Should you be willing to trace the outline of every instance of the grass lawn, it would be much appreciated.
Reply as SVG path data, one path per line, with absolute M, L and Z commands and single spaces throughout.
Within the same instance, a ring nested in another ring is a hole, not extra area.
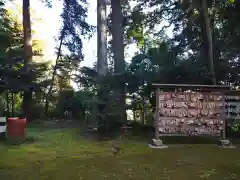
M 35 142 L 18 146 L 12 146 L 0 144 L 0 180 L 75 180 L 79 179 L 94 180 L 108 179 L 113 180 L 119 179 L 124 180 L 146 180 L 150 179 L 157 180 L 191 180 L 204 179 L 215 180 L 240 179 L 240 155 L 239 147 L 235 149 L 223 149 L 219 148 L 215 145 L 207 144 L 195 145 L 173 145 L 166 149 L 152 149 L 148 148 L 147 144 L 143 142 L 135 140 L 126 140 L 122 145 L 125 151 L 116 157 L 112 155 L 111 148 L 113 141 L 95 142 L 82 138 L 78 135 L 76 130 L 70 129 L 64 129 L 47 130 L 43 131 L 38 128 L 28 128 L 28 135 L 37 138 Z

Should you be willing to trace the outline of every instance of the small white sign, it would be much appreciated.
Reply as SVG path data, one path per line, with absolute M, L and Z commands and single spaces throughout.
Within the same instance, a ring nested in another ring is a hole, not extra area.
M 0 126 L 0 133 L 2 133 L 6 132 L 6 125 L 4 126 Z

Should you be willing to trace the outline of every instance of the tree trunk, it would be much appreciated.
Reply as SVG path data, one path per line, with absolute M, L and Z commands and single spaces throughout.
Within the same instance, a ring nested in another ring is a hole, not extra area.
M 205 21 L 207 37 L 208 39 L 208 55 L 209 65 L 209 69 L 211 74 L 212 82 L 214 85 L 217 84 L 215 72 L 214 63 L 213 48 L 213 44 L 212 29 L 211 22 L 208 11 L 207 0 L 202 0 L 202 7 Z
M 54 82 L 57 71 L 58 63 L 59 59 L 61 55 L 61 51 L 64 37 L 65 33 L 65 24 L 64 26 L 61 33 L 60 39 L 60 43 L 58 48 L 56 61 L 54 67 L 53 66 L 53 71 L 52 75 L 51 82 L 50 86 L 45 98 L 45 114 L 46 118 L 48 116 L 49 102 L 50 95 L 52 92 Z
M 112 12 L 112 41 L 112 45 L 114 64 L 114 73 L 117 74 L 123 74 L 125 70 L 124 51 L 124 43 L 123 34 L 124 36 L 123 17 L 122 8 L 121 4 L 122 0 L 111 0 Z M 118 112 L 119 114 L 118 119 L 121 123 L 122 122 L 126 121 L 125 100 L 125 82 L 120 80 L 120 84 L 119 82 L 117 89 L 116 87 L 117 105 Z
M 142 109 L 141 107 L 141 112 L 142 116 L 141 114 L 142 118 L 141 116 L 142 119 L 141 119 L 143 126 L 145 123 L 145 115 L 146 111 L 145 104 L 145 99 L 146 98 L 142 97 L 141 104 Z
M 106 0 L 98 0 L 97 3 L 97 28 L 98 38 L 97 42 L 98 46 L 97 51 L 97 58 L 98 56 L 97 63 L 97 71 L 100 76 L 106 75 L 108 69 L 107 56 L 107 25 L 106 6 Z
M 106 0 L 97 0 L 97 39 L 98 37 L 97 44 L 97 69 L 98 77 L 97 81 L 100 86 L 102 82 L 101 81 L 102 77 L 106 75 L 108 70 L 107 55 L 107 25 L 106 6 Z M 99 120 L 104 120 L 104 123 L 106 119 L 101 119 L 98 115 L 97 117 L 97 113 L 103 113 L 103 107 L 101 107 L 102 105 L 97 104 L 93 104 L 93 115 L 92 120 L 96 122 L 95 123 L 99 122 Z M 104 97 L 105 92 L 98 91 L 98 96 L 99 100 L 102 100 L 103 95 Z
M 144 112 L 143 108 L 140 108 L 140 121 L 143 126 L 145 121 L 144 118 Z
M 137 121 L 136 114 L 136 109 L 134 107 L 133 112 L 133 121 L 136 122 Z
M 23 12 L 22 16 L 23 20 L 23 24 L 24 38 L 24 63 L 25 71 L 28 75 L 29 74 L 26 78 L 26 83 L 27 85 L 31 84 L 31 80 L 32 81 L 29 73 L 31 72 L 32 54 L 32 39 L 31 30 L 30 11 L 30 0 L 23 0 L 23 6 L 22 4 Z M 32 90 L 30 89 L 28 89 L 24 91 L 23 101 L 22 108 L 23 115 L 29 118 L 31 112 L 32 94 Z

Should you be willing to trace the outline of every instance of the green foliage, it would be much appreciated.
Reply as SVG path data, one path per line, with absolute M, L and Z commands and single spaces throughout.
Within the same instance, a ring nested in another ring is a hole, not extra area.
M 182 61 L 181 66 L 176 70 L 180 73 L 185 73 L 186 79 L 181 82 L 185 83 L 191 83 L 195 81 L 195 83 L 207 84 L 211 84 L 207 51 L 208 51 L 207 38 L 203 15 L 200 5 L 198 9 L 199 13 L 193 17 L 194 7 L 197 6 L 196 2 L 190 3 L 190 1 L 142 1 L 140 0 L 135 6 L 126 23 L 126 28 L 130 30 L 129 36 L 133 38 L 136 36 L 136 30 L 140 24 L 148 36 L 152 36 L 156 39 L 164 40 L 169 46 L 171 54 Z M 234 2 L 230 5 L 223 1 L 212 4 L 212 1 L 209 1 L 209 8 L 211 9 L 210 18 L 215 18 L 213 26 L 214 32 L 213 36 L 215 69 L 218 82 L 232 83 L 236 85 L 239 84 L 239 52 L 235 50 L 238 49 L 238 31 L 239 29 L 237 21 L 239 13 L 239 2 Z M 170 26 L 173 26 L 173 38 L 170 39 L 164 35 Z M 149 43 L 145 41 L 145 48 L 150 49 Z M 142 10 L 148 8 L 147 12 Z M 229 32 L 236 32 L 234 34 Z
M 56 109 L 60 117 L 61 117 L 62 115 L 63 117 L 66 112 L 70 112 L 72 104 L 71 101 L 72 103 L 72 98 L 74 93 L 73 90 L 69 89 L 64 89 L 59 92 L 58 98 L 58 102 L 56 106 L 57 109 Z
M 240 132 L 240 124 L 236 124 L 231 127 L 234 132 Z
M 4 96 L 6 94 L 1 94 L 0 99 L 0 114 L 1 118 L 4 114 L 4 112 L 5 112 L 7 108 L 7 104 L 6 99 Z
M 119 96 L 114 93 L 114 90 L 117 86 L 119 81 L 125 81 L 125 75 L 119 76 L 114 75 L 110 73 L 103 77 L 98 77 L 95 70 L 91 68 L 83 67 L 79 76 L 76 76 L 75 81 L 81 85 L 81 90 L 77 93 L 81 94 L 81 98 L 82 104 L 85 110 L 85 117 L 88 124 L 92 126 L 97 126 L 101 128 L 101 132 L 107 132 L 114 131 L 114 127 L 115 128 L 120 126 L 116 126 L 116 124 L 123 123 L 118 121 L 119 112 L 117 110 L 117 104 Z M 116 83 L 116 77 L 119 80 Z
M 234 3 L 236 1 L 234 0 L 228 0 L 229 3 Z
M 63 37 L 61 36 L 59 37 L 64 39 L 64 41 L 63 45 L 67 47 L 72 57 L 73 56 L 78 57 L 79 61 L 83 59 L 82 48 L 82 39 L 80 38 L 87 37 L 91 37 L 93 29 L 93 26 L 89 25 L 86 21 L 87 14 L 87 10 L 88 10 L 86 6 L 87 4 L 86 0 L 79 0 L 81 1 L 73 0 L 63 0 L 63 11 L 61 15 L 61 16 L 63 20 L 63 27 L 61 31 L 61 35 L 63 32 L 64 36 Z
M 27 90 L 31 89 L 34 91 L 43 90 L 41 89 L 49 83 L 43 78 L 47 69 L 47 63 L 34 63 L 30 66 L 32 70 L 28 73 L 25 72 L 24 58 L 23 41 L 23 33 L 22 26 L 16 16 L 12 15 L 11 11 L 7 10 L 3 5 L 0 8 L 1 15 L 0 16 L 0 34 L 1 38 L 0 47 L 0 80 L 1 90 L 7 92 L 15 94 L 13 100 L 9 97 L 11 103 L 12 111 L 17 115 L 21 115 L 20 105 L 21 107 L 22 97 L 21 92 Z M 36 56 L 42 56 L 40 47 L 39 46 L 39 42 L 33 41 L 34 50 L 33 55 Z M 26 83 L 26 79 L 30 77 L 32 79 L 31 83 Z

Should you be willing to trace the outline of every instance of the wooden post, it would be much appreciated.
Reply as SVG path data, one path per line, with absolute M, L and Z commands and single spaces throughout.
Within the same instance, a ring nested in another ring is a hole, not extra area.
M 221 134 L 221 140 L 226 140 L 226 130 L 227 122 L 226 124 L 227 118 L 225 112 L 225 94 L 223 93 L 221 93 L 222 98 L 223 96 L 222 101 L 223 105 L 222 109 L 222 113 L 223 125 L 223 130 Z
M 161 89 L 157 88 L 156 95 L 156 104 L 155 117 L 155 121 L 154 119 L 155 123 L 155 139 L 159 139 L 159 131 L 158 127 L 159 115 L 159 100 L 160 90 Z
M 14 105 L 15 102 L 14 97 L 14 92 L 11 92 L 11 104 L 12 102 L 11 107 L 11 111 L 12 109 L 11 113 L 13 114 L 11 114 L 13 118 L 15 116 Z

